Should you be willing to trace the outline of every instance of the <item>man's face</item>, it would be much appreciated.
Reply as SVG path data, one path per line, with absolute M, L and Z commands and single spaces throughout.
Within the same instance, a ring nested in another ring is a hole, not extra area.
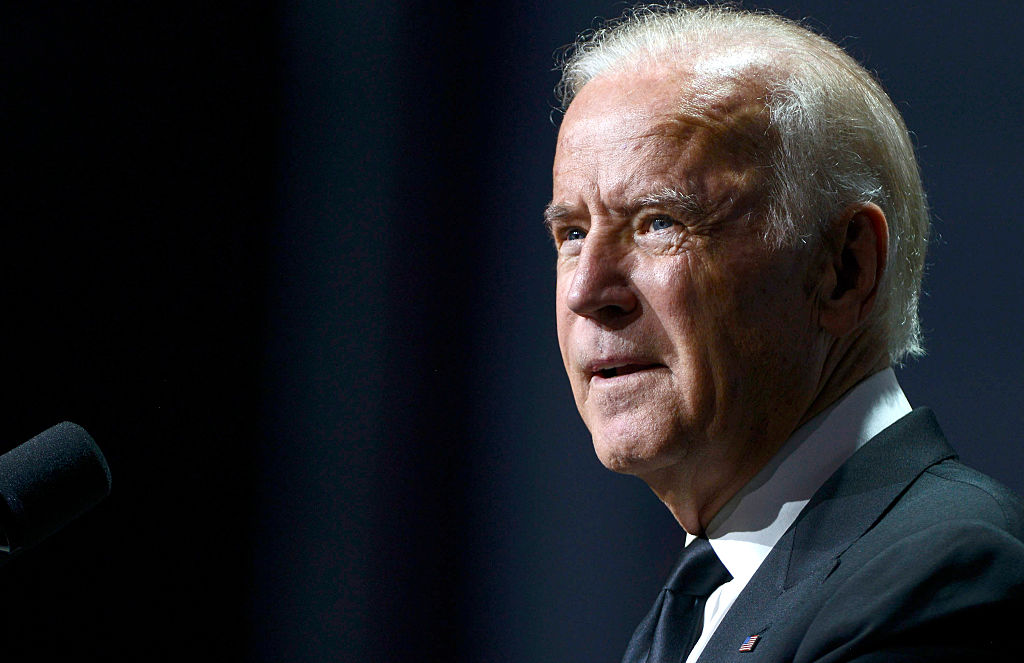
M 793 429 L 819 377 L 825 346 L 817 323 L 809 261 L 797 250 L 770 248 L 763 239 L 765 133 L 758 91 L 738 84 L 714 85 L 677 71 L 647 76 L 606 75 L 585 84 L 567 111 L 559 135 L 553 171 L 553 199 L 547 213 L 557 248 L 557 319 L 560 348 L 579 411 L 591 432 L 599 459 L 611 469 L 642 475 L 683 463 L 694 473 L 733 474 L 748 465 L 759 467 Z

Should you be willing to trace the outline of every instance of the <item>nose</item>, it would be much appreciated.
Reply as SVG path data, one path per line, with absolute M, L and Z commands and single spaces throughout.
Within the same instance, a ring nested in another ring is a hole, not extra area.
M 628 256 L 614 239 L 602 237 L 599 233 L 591 233 L 585 240 L 573 273 L 566 298 L 567 307 L 579 316 L 590 318 L 604 326 L 620 327 L 631 321 L 639 311 L 639 302 L 626 267 Z

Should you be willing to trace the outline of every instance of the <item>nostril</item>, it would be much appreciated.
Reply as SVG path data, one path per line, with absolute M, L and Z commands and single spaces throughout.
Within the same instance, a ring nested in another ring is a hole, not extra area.
M 623 316 L 629 313 L 624 307 L 617 305 L 607 305 L 598 309 L 597 313 L 608 318 L 614 318 Z

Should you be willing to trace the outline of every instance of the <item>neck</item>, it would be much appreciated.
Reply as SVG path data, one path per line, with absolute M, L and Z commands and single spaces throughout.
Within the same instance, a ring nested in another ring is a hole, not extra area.
M 739 449 L 744 452 L 735 458 L 715 457 L 713 453 L 695 453 L 670 466 L 658 469 L 642 477 L 688 533 L 699 536 L 704 534 L 709 523 L 735 494 L 741 490 L 772 458 L 798 428 L 834 403 L 865 378 L 889 367 L 890 363 L 884 344 L 868 342 L 867 338 L 861 337 L 846 343 L 836 342 L 826 355 L 817 381 L 809 390 L 809 395 L 794 402 L 805 402 L 805 407 L 792 408 L 791 394 L 779 399 L 777 412 L 790 412 L 790 418 L 774 422 L 776 426 L 765 425 L 737 444 L 723 445 L 707 444 L 709 450 L 723 447 Z

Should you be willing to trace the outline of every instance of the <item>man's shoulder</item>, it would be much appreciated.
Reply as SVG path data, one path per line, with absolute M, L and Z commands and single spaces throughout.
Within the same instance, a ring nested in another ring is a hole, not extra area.
M 1016 569 L 1024 569 L 1024 501 L 1010 489 L 987 475 L 951 457 L 928 467 L 906 489 L 881 518 L 848 550 L 847 561 L 857 558 L 869 565 L 883 559 L 904 569 L 910 577 L 949 565 L 963 565 L 968 568 L 987 559 L 1014 559 Z M 1024 581 L 1024 577 L 1017 573 L 1014 582 Z
M 948 521 L 967 520 L 983 520 L 1020 538 L 1024 538 L 1024 501 L 1012 490 L 995 479 L 955 459 L 947 459 L 928 468 L 909 492 L 908 499 L 928 500 L 933 505 L 929 508 L 939 513 Z
M 1008 617 L 1024 610 L 1024 505 L 1019 497 L 996 480 L 960 462 L 942 434 L 934 415 L 924 408 L 906 416 L 864 446 L 822 487 L 759 569 L 720 627 L 704 660 L 739 660 L 735 647 L 751 633 L 763 634 L 759 646 L 763 660 L 804 662 L 828 660 L 886 661 L 891 660 L 989 660 L 991 653 L 1007 647 L 1016 627 Z
M 939 461 L 923 469 L 860 536 L 856 538 L 842 556 L 846 572 L 838 575 L 856 574 L 858 568 L 865 567 L 877 572 L 879 562 L 900 570 L 908 580 L 949 565 L 961 565 L 967 568 L 995 556 L 1003 560 L 1013 559 L 1015 568 L 1024 570 L 1024 501 L 1010 489 L 993 478 L 963 463 L 954 456 Z M 1024 576 L 1018 575 L 1013 582 L 1024 582 Z
M 811 616 L 793 660 L 817 660 L 828 656 L 869 660 L 898 660 L 897 653 L 935 651 L 926 660 L 987 660 L 991 651 L 1010 645 L 1005 641 L 1015 629 L 1009 616 L 1019 614 L 1024 604 L 1024 505 L 1015 493 L 992 478 L 951 458 L 927 467 L 876 522 L 840 556 L 816 598 L 806 597 Z
M 852 594 L 869 591 L 874 598 L 901 611 L 905 595 L 917 595 L 926 588 L 943 593 L 943 588 L 959 587 L 953 598 L 935 605 L 956 611 L 969 604 L 999 602 L 1013 594 L 1019 602 L 1024 585 L 1024 502 L 1015 492 L 990 476 L 961 462 L 942 434 L 932 412 L 921 408 L 878 437 L 863 457 L 850 463 L 855 475 L 844 479 L 832 492 L 839 495 L 835 513 L 867 525 L 841 549 L 836 567 L 821 588 L 841 605 Z M 867 518 L 843 507 L 870 503 Z M 876 501 L 859 499 L 873 492 L 881 497 Z M 829 538 L 827 533 L 805 532 L 806 536 Z
M 918 408 L 879 434 L 848 462 L 848 474 L 833 491 L 842 494 L 876 491 L 881 495 L 892 495 L 892 500 L 868 529 L 885 531 L 884 538 L 908 536 L 919 530 L 933 528 L 960 529 L 982 524 L 1004 531 L 1016 539 L 1024 540 L 1024 501 L 1010 489 L 995 479 L 963 463 L 946 440 L 933 412 L 927 408 Z
M 917 529 L 944 525 L 951 528 L 969 527 L 971 523 L 984 523 L 1004 531 L 1018 539 L 1024 539 L 1024 501 L 1010 489 L 995 479 L 953 458 L 944 460 L 929 467 L 912 483 L 894 506 L 885 520 L 894 520 L 893 526 L 904 528 L 906 535 Z

